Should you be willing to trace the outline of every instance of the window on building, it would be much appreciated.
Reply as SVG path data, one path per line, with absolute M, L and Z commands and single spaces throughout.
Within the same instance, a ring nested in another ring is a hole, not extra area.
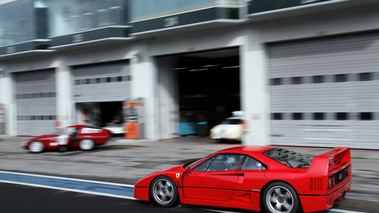
M 126 81 L 131 81 L 131 75 L 127 75 L 129 76 L 123 76 L 123 80 Z
M 373 80 L 372 77 L 373 77 L 372 73 L 359 73 L 359 81 L 368 81 Z
M 316 120 L 325 120 L 325 113 L 317 112 L 313 114 L 313 119 Z
M 291 83 L 294 84 L 302 84 L 302 77 L 292 77 L 291 79 Z
M 313 76 L 312 78 L 312 82 L 315 83 L 324 83 L 324 76 Z
M 49 1 L 49 11 L 48 9 L 50 20 L 49 25 L 51 37 L 71 34 L 106 26 L 117 25 L 125 25 L 129 20 L 129 14 L 127 14 L 128 1 L 110 0 L 87 0 L 83 1 L 73 0 L 68 0 L 62 1 L 56 0 L 54 1 Z M 146 5 L 144 1 L 139 1 L 141 5 Z
M 283 113 L 273 113 L 272 115 L 272 119 L 275 120 L 283 120 Z
M 338 74 L 333 77 L 335 77 L 334 81 L 335 79 L 335 82 L 346 82 L 347 80 L 347 74 Z
M 282 82 L 282 78 L 274 78 L 272 79 L 271 80 L 271 85 L 282 85 L 283 83 Z
M 28 41 L 35 39 L 37 39 L 36 34 L 38 34 L 38 28 L 44 26 L 38 26 L 36 23 L 35 11 L 33 7 L 30 3 L 31 1 L 20 0 L 18 1 L 0 1 L 1 6 L 0 9 L 0 46 L 11 45 L 17 43 Z M 6 53 L 14 53 L 15 49 L 14 47 L 10 47 L 6 49 Z M 33 27 L 36 25 L 37 29 Z
M 373 113 L 371 112 L 363 112 L 359 113 L 359 119 L 362 120 L 373 120 L 374 118 Z
M 222 0 L 185 0 L 187 1 L 179 0 L 143 0 L 145 1 L 137 0 L 131 0 L 131 4 L 133 5 L 133 9 L 131 13 L 132 20 L 137 20 L 146 19 L 150 17 L 161 17 L 162 14 L 169 13 L 173 11 L 190 11 L 196 8 L 199 10 L 207 8 L 216 6 L 223 7 L 230 7 L 230 5 L 239 5 L 241 1 L 239 0 L 226 0 L 228 1 Z
M 335 114 L 335 119 L 338 120 L 348 120 L 348 113 L 344 112 L 338 112 L 336 113 Z
M 292 115 L 292 119 L 295 120 L 303 120 L 303 113 L 293 113 Z

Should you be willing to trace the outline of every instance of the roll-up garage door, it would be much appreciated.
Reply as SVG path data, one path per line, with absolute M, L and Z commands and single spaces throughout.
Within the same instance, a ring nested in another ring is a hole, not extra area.
M 379 44 L 379 31 L 362 34 L 356 34 L 306 40 L 268 44 L 269 69 L 271 116 L 271 127 L 272 143 L 278 145 L 323 146 L 327 147 L 342 146 L 349 146 L 355 148 L 379 149 L 379 143 Z
M 42 70 L 18 73 L 14 74 L 16 89 L 17 120 L 17 135 L 37 135 L 55 132 L 56 110 L 56 89 L 55 70 L 50 69 L 48 70 Z
M 123 101 L 130 97 L 130 83 L 131 79 L 128 62 L 122 61 L 124 62 L 115 62 L 109 63 L 78 66 L 73 67 L 74 71 L 75 85 L 75 100 L 77 103 L 94 102 L 100 102 Z

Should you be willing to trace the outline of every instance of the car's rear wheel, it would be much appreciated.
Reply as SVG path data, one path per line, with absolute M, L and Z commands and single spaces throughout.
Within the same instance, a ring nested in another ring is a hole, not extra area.
M 295 213 L 299 212 L 300 208 L 300 205 L 298 196 L 295 190 L 289 184 L 280 182 L 275 182 L 270 184 L 269 184 L 264 191 L 263 196 L 263 205 L 266 212 L 273 213 Z
M 179 200 L 177 188 L 174 182 L 169 178 L 165 176 L 160 176 L 156 178 L 155 178 L 152 183 L 150 187 L 150 196 L 152 201 L 157 205 L 163 207 L 171 207 L 177 205 Z
M 32 141 L 29 146 L 29 151 L 33 153 L 39 153 L 43 151 L 44 150 L 44 146 L 42 142 L 38 141 Z
M 80 141 L 79 144 L 80 149 L 85 150 L 85 151 L 92 150 L 94 148 L 94 144 L 95 145 L 93 140 L 91 139 L 84 139 Z

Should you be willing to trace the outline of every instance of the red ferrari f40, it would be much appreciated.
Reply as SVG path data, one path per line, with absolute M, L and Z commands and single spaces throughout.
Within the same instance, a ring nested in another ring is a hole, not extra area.
M 219 151 L 202 159 L 184 164 L 184 165 L 153 173 L 138 181 L 135 186 L 134 197 L 141 200 L 150 201 L 161 207 L 170 207 L 180 203 L 184 204 L 244 209 L 274 213 L 317 212 L 331 208 L 335 200 L 341 200 L 351 188 L 351 162 L 350 149 L 343 147 L 336 148 L 324 154 L 316 156 L 308 155 L 288 150 L 283 148 L 254 146 L 240 146 Z
M 21 147 L 30 151 L 30 152 L 37 153 L 47 150 L 58 149 L 62 146 L 61 141 L 63 138 L 63 144 L 69 148 L 79 148 L 83 150 L 92 150 L 95 146 L 104 144 L 109 140 L 112 135 L 111 131 L 101 128 L 91 127 L 84 125 L 74 125 L 61 129 L 55 133 L 51 134 L 38 136 L 27 140 L 21 144 Z

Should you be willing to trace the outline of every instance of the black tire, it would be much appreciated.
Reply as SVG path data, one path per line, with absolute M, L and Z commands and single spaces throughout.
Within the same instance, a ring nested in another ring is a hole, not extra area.
M 265 189 L 263 193 L 262 202 L 264 209 L 267 213 L 296 213 L 300 212 L 300 204 L 298 196 L 296 192 L 293 187 L 286 183 L 280 182 L 273 182 L 268 185 Z
M 172 207 L 177 205 L 179 201 L 179 198 L 177 188 L 174 182 L 169 178 L 165 176 L 157 176 L 152 182 L 150 186 L 150 190 L 149 192 L 151 201 L 158 206 L 163 207 Z
M 33 153 L 39 153 L 43 151 L 44 149 L 44 144 L 42 142 L 38 141 L 32 141 L 29 145 L 29 151 Z

